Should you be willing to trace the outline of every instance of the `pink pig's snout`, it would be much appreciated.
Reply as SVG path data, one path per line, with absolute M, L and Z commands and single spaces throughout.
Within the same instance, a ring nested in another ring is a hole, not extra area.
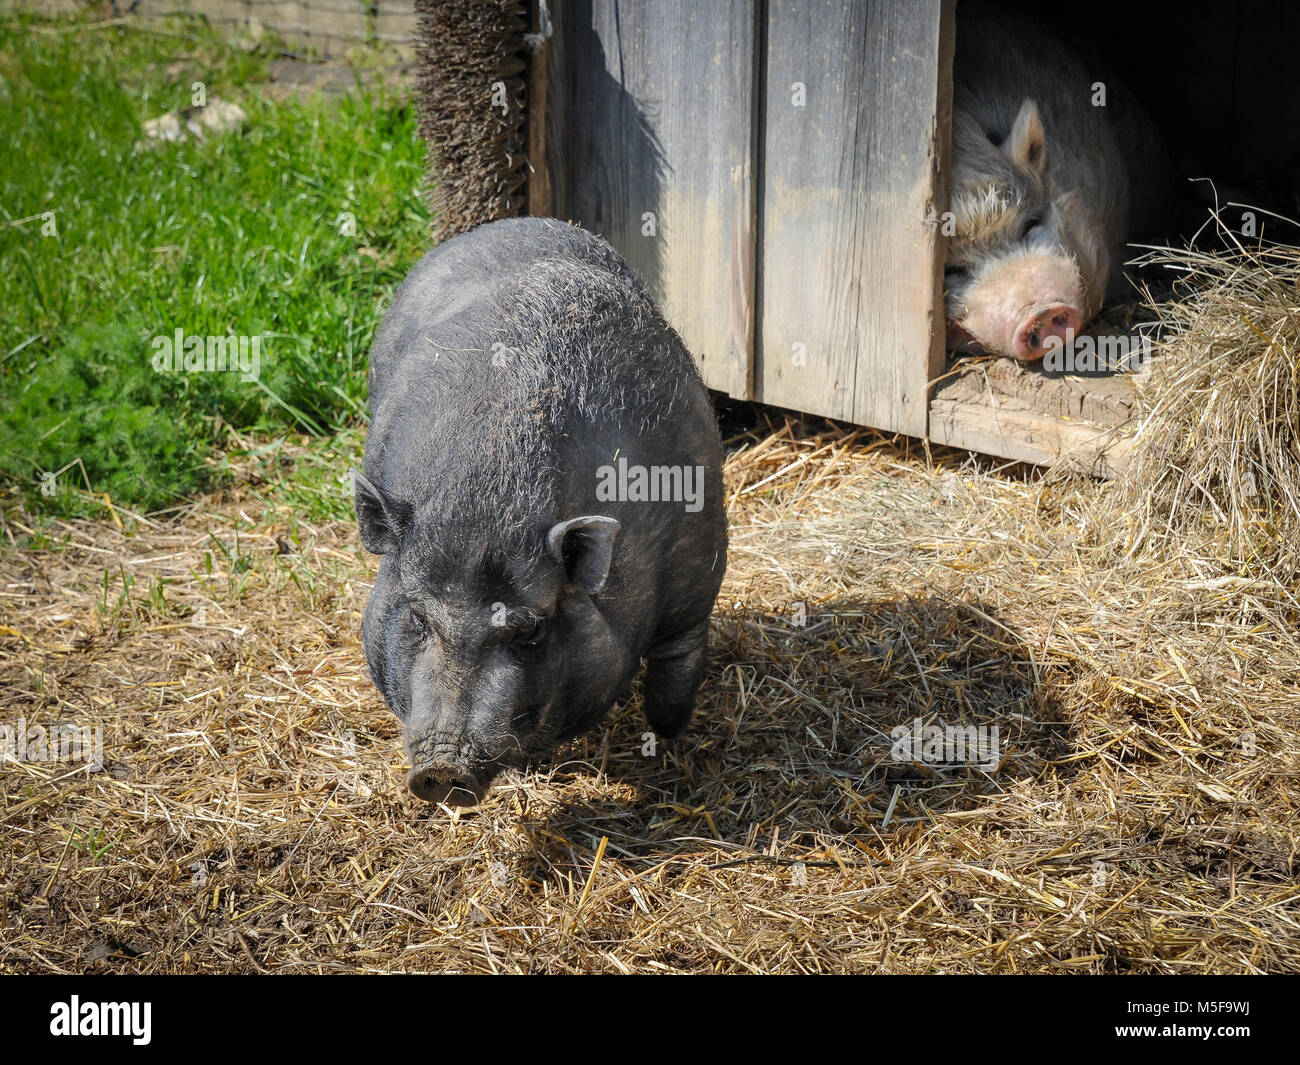
M 1058 302 L 1030 309 L 1015 330 L 1011 353 L 1016 359 L 1028 362 L 1042 358 L 1048 353 L 1050 338 L 1056 338 L 1063 345 L 1072 339 L 1082 326 L 1082 315 L 1076 307 L 1066 303 Z
M 964 312 L 955 323 L 986 351 L 1029 362 L 1047 355 L 1053 337 L 1063 343 L 1085 326 L 1085 297 L 1081 275 L 1072 259 L 1058 251 L 1034 250 L 1008 256 L 985 266 L 964 296 Z

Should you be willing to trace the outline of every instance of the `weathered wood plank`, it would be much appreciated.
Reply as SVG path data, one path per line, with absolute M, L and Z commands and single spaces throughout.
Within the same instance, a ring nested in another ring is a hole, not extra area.
M 751 398 L 755 220 L 753 145 L 755 0 L 731 0 L 703 5 L 685 0 L 621 3 L 616 0 L 561 0 L 552 7 L 556 31 L 549 64 L 549 157 L 553 211 L 608 238 L 650 287 L 697 360 L 708 385 L 739 398 Z
M 1045 373 L 1040 365 L 1024 366 L 1004 357 L 960 361 L 936 383 L 930 407 L 930 438 L 932 442 L 1039 465 L 1052 466 L 1064 464 L 1103 476 L 1111 476 L 1127 463 L 1137 410 L 1137 378 L 1132 373 L 1084 376 Z
M 1064 417 L 1110 425 L 1123 425 L 1133 418 L 1137 402 L 1137 377 L 1130 373 L 1083 376 L 1044 372 L 1041 365 L 1023 366 L 1008 358 L 985 358 L 958 362 L 935 386 L 933 399 L 986 405 L 992 408 L 1022 411 Z
M 1030 410 L 995 408 L 986 404 L 935 399 L 930 408 L 930 440 L 935 443 L 1043 466 L 1070 466 L 1101 477 L 1111 477 L 1122 471 L 1130 455 L 1133 440 L 1119 427 L 1074 420 Z
M 543 0 L 534 0 L 530 5 L 530 27 L 538 42 L 529 60 L 528 81 L 528 146 L 529 174 L 527 186 L 528 214 L 535 216 L 547 216 L 552 214 L 550 179 L 547 161 L 547 122 L 549 38 L 553 28 Z
M 763 126 L 757 399 L 884 429 L 926 435 L 929 381 L 943 366 L 942 245 L 934 220 L 945 199 L 941 166 L 946 154 L 952 42 L 952 4 L 946 0 L 772 0 L 768 14 Z

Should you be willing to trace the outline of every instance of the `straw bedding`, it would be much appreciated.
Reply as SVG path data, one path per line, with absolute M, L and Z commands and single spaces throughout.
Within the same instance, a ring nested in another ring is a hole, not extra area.
M 1189 286 L 1163 310 L 1169 370 L 1146 386 L 1137 456 L 1126 479 L 1114 484 L 1015 468 L 773 412 L 731 418 L 727 480 L 733 552 L 715 616 L 712 661 L 692 731 L 676 741 L 647 741 L 635 689 L 600 731 L 532 770 L 503 778 L 480 807 L 453 814 L 407 795 L 397 724 L 365 676 L 358 626 L 373 569 L 347 519 L 308 521 L 285 497 L 295 466 L 252 456 L 235 488 L 166 519 L 58 523 L 33 542 L 30 521 L 10 505 L 0 566 L 0 679 L 5 721 L 102 723 L 104 768 L 24 761 L 0 766 L 0 967 L 7 971 L 231 972 L 426 971 L 511 972 L 1271 972 L 1300 970 L 1300 890 L 1295 883 L 1300 654 L 1295 603 L 1297 260 L 1260 262 L 1178 259 Z M 999 728 L 996 766 L 958 765 L 895 758 L 893 729 L 923 722 Z M 355 460 L 359 439 L 342 439 L 338 472 Z

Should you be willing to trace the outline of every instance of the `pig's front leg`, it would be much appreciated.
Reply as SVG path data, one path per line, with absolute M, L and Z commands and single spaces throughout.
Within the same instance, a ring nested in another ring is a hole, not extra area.
M 670 737 L 680 734 L 689 724 L 695 698 L 705 667 L 707 647 L 708 618 L 692 628 L 658 640 L 648 651 L 645 685 L 644 710 L 649 725 L 659 736 Z

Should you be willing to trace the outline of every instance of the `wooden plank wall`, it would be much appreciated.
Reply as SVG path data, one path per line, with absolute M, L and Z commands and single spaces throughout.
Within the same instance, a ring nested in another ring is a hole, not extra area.
M 759 265 L 758 400 L 914 436 L 926 435 L 929 381 L 943 371 L 942 245 L 934 219 L 947 202 L 941 178 L 948 122 L 937 117 L 951 102 L 952 5 L 935 0 L 772 0 L 768 7 Z
M 558 0 L 549 61 L 548 158 L 554 212 L 608 237 L 648 283 L 699 360 L 708 386 L 732 395 L 920 436 L 927 431 L 928 382 L 942 368 L 942 250 L 934 220 L 941 201 L 942 111 L 950 98 L 952 0 L 733 0 L 705 5 L 683 0 Z
M 698 361 L 708 386 L 743 399 L 752 395 L 755 183 L 753 179 L 756 0 L 620 2 L 616 0 L 558 0 L 551 11 L 555 30 L 548 55 L 548 159 L 553 213 L 607 237 L 644 279 Z

